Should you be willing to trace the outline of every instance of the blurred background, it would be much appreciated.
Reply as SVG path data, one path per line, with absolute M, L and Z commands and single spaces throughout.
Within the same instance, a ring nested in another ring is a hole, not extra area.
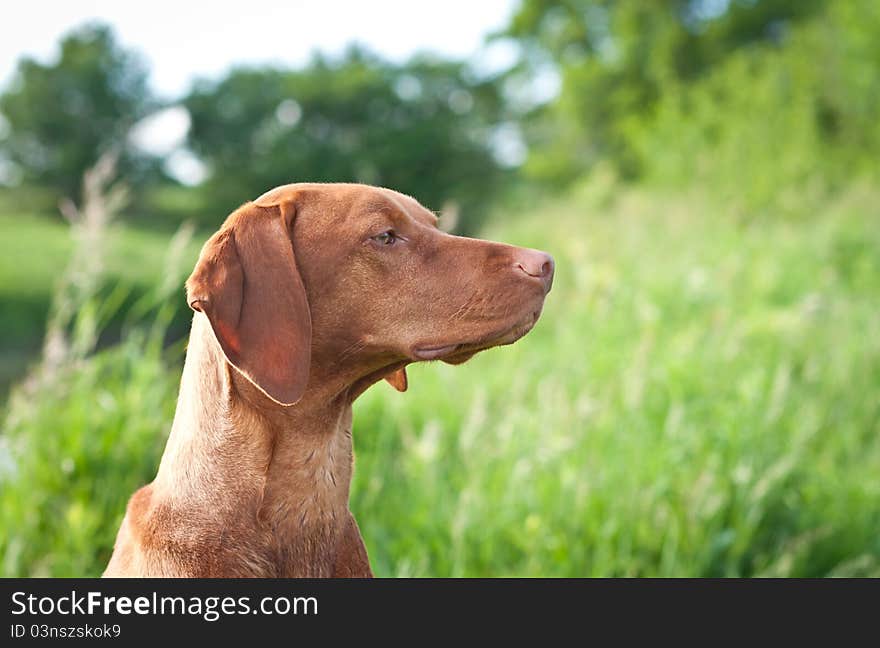
M 872 0 L 599 0 L 408 3 L 391 0 L 216 4 L 77 2 L 57 4 L 31 0 L 6 18 L 0 50 L 0 576 L 96 576 L 105 566 L 129 494 L 153 478 L 171 422 L 190 317 L 181 288 L 202 243 L 236 205 L 290 181 L 353 181 L 384 185 L 414 195 L 458 232 L 551 251 L 559 264 L 555 285 L 537 329 L 515 346 L 482 354 L 461 368 L 435 364 L 412 366 L 407 394 L 377 384 L 355 406 L 356 471 L 351 501 L 378 576 L 880 576 L 880 4 Z

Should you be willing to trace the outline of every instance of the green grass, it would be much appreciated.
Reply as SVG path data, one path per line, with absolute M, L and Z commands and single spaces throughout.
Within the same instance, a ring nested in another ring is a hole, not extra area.
M 497 217 L 485 236 L 550 251 L 557 259 L 557 278 L 537 329 L 515 345 L 486 352 L 460 368 L 435 363 L 409 368 L 410 390 L 402 395 L 382 384 L 368 391 L 355 406 L 356 473 L 351 498 L 376 574 L 384 576 L 803 576 L 880 574 L 880 264 L 880 195 L 858 186 L 841 199 L 812 207 L 795 218 L 746 222 L 706 198 L 623 192 L 614 200 L 585 196 Z M 181 350 L 130 337 L 60 379 L 60 384 L 10 419 L 0 452 L 0 553 L 4 575 L 96 575 L 102 569 L 129 493 L 153 476 L 173 410 Z
M 70 228 L 61 218 L 30 213 L 0 214 L 0 233 L 4 254 L 0 255 L 0 325 L 3 335 L 0 341 L 0 400 L 10 381 L 20 376 L 39 348 L 43 336 L 44 326 L 56 280 L 66 267 L 71 248 Z M 163 278 L 163 261 L 170 234 L 117 225 L 112 227 L 108 233 L 106 267 L 112 284 L 121 284 L 129 288 L 133 296 L 144 293 Z M 199 245 L 194 242 L 186 252 L 193 262 L 197 256 Z M 181 312 L 186 309 L 181 298 Z

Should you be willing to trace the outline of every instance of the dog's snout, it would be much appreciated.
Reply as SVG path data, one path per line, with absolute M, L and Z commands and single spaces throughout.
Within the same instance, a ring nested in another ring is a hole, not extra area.
M 515 265 L 519 270 L 532 277 L 539 279 L 544 283 L 546 291 L 549 291 L 552 284 L 555 266 L 552 256 L 542 251 L 530 249 L 523 249 L 518 253 Z

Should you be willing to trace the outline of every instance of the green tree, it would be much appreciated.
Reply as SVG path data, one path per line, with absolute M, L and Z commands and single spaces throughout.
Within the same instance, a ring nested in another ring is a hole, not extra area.
M 492 154 L 491 137 L 501 113 L 500 97 L 493 83 L 474 81 L 462 64 L 421 59 L 402 66 L 391 65 L 359 49 L 351 49 L 337 61 L 318 56 L 301 70 L 238 68 L 217 83 L 199 82 L 184 102 L 193 119 L 188 144 L 208 165 L 211 174 L 203 188 L 216 218 L 273 186 L 295 181 L 351 181 L 387 186 L 413 195 L 431 208 L 440 210 L 447 201 L 455 201 L 461 209 L 460 229 L 473 230 L 480 222 L 486 205 L 505 174 Z
M 119 45 L 109 27 L 92 23 L 71 32 L 60 42 L 60 55 L 56 63 L 44 64 L 30 58 L 23 58 L 18 64 L 14 80 L 0 98 L 0 110 L 9 124 L 8 134 L 0 142 L 0 154 L 21 170 L 24 181 L 48 186 L 60 195 L 78 198 L 83 174 L 105 152 L 116 147 L 120 155 L 120 169 L 128 181 L 134 181 L 145 165 L 126 143 L 126 136 L 131 126 L 155 106 L 148 91 L 146 67 L 139 57 Z
M 550 64 L 562 78 L 559 98 L 529 115 L 527 132 L 532 151 L 527 168 L 540 179 L 564 183 L 577 177 L 598 160 L 609 160 L 625 179 L 643 174 L 645 161 L 640 154 L 640 138 L 663 96 L 701 79 L 733 54 L 745 48 L 764 45 L 779 46 L 792 26 L 816 13 L 826 4 L 818 0 L 671 0 L 524 0 L 504 34 L 520 43 L 524 58 L 512 74 L 533 75 Z

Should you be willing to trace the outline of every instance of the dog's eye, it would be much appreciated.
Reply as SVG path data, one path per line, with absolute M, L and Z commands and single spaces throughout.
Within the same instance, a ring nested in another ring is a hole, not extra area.
M 389 246 L 394 244 L 398 240 L 397 236 L 393 230 L 389 230 L 378 235 L 372 237 L 372 239 L 381 245 L 385 246 Z

